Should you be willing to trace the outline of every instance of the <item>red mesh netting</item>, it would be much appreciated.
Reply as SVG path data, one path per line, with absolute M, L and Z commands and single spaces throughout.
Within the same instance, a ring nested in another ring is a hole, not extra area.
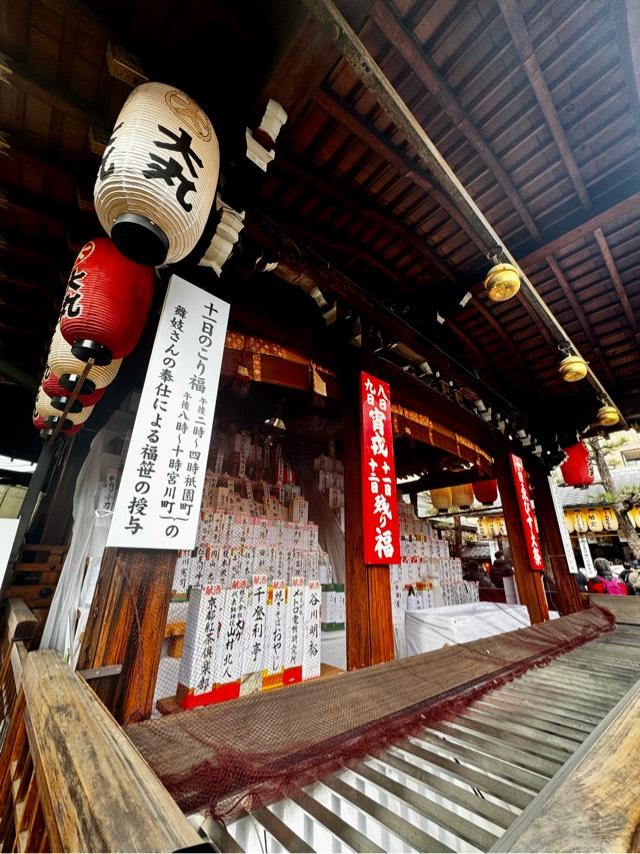
M 539 625 L 342 675 L 291 686 L 285 690 L 250 696 L 129 726 L 126 732 L 186 814 L 202 810 L 227 820 L 284 796 L 294 787 L 306 785 L 350 760 L 379 749 L 425 724 L 455 713 L 486 692 L 612 629 L 616 618 L 598 607 Z

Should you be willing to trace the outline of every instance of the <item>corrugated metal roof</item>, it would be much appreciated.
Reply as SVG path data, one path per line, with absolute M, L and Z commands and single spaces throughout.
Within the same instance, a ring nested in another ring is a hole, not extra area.
M 585 489 L 563 486 L 558 487 L 558 494 L 563 507 L 585 507 L 602 503 L 602 496 L 605 491 L 602 483 L 598 482 Z M 637 486 L 640 493 L 640 469 L 627 469 L 611 472 L 617 489 L 622 489 Z

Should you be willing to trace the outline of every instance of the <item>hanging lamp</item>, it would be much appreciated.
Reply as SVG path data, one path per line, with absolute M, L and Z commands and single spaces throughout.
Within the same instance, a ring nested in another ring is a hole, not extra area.
M 79 377 L 85 371 L 86 363 L 75 357 L 71 351 L 71 347 L 63 337 L 58 324 L 52 338 L 48 359 L 48 364 L 51 371 L 58 378 L 61 385 L 68 390 L 73 390 Z M 115 359 L 109 364 L 104 366 L 94 365 L 90 368 L 83 385 L 83 393 L 90 393 L 96 389 L 104 388 L 112 382 L 120 368 L 123 359 Z
M 569 354 L 559 363 L 559 371 L 563 380 L 567 382 L 576 382 L 585 378 L 588 371 L 587 363 L 581 356 L 573 354 Z
M 63 337 L 71 346 L 72 354 L 83 362 L 92 357 L 97 365 L 108 365 L 114 358 L 118 359 L 129 355 L 136 346 L 147 317 L 153 294 L 153 268 L 135 263 L 120 253 L 112 241 L 104 237 L 88 241 L 80 250 L 70 275 L 60 315 L 60 329 Z
M 59 397 L 68 396 L 73 387 L 63 386 L 58 378 L 47 365 L 43 376 L 42 385 L 43 390 L 52 398 Z M 106 387 L 95 389 L 92 383 L 85 381 L 76 399 L 84 406 L 94 405 L 99 402 L 106 392 Z M 81 392 L 86 387 L 94 389 L 85 393 Z
M 171 86 L 156 82 L 139 85 L 131 92 L 119 114 L 103 155 L 94 190 L 95 209 L 101 224 L 122 253 L 133 261 L 154 266 L 179 261 L 191 252 L 201 236 L 213 205 L 218 181 L 220 159 L 218 141 L 209 119 L 196 102 L 183 92 Z
M 589 450 L 583 442 L 579 442 L 564 449 L 567 458 L 561 465 L 561 471 L 564 481 L 567 486 L 578 487 L 587 487 L 594 483 L 594 475 Z
M 493 266 L 486 275 L 484 282 L 484 286 L 489 299 L 495 302 L 504 302 L 514 297 L 518 292 L 520 288 L 520 275 L 518 269 L 513 265 L 509 263 L 498 263 Z
M 457 485 L 451 488 L 451 492 L 453 504 L 461 510 L 468 510 L 474 502 L 474 494 L 472 485 L 468 483 L 468 484 Z
M 485 506 L 491 506 L 496 502 L 498 495 L 497 479 L 476 482 L 472 485 L 474 496 L 479 502 Z
M 601 426 L 614 426 L 620 421 L 620 414 L 616 407 L 610 404 L 605 404 L 597 411 L 597 423 Z
M 430 492 L 431 501 L 438 513 L 443 515 L 448 513 L 453 503 L 452 494 L 452 490 L 448 487 L 443 488 L 433 489 Z

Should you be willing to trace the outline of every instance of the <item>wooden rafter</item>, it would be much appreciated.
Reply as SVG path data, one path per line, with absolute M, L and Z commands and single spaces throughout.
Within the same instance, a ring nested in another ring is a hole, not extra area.
M 519 262 L 522 266 L 528 267 L 537 262 L 545 260 L 547 256 L 563 250 L 573 243 L 583 238 L 590 239 L 596 228 L 605 228 L 614 221 L 640 215 L 640 192 L 634 192 L 602 211 L 582 221 L 578 224 L 556 236 L 520 257 Z
M 10 85 L 14 85 L 26 93 L 44 102 L 54 109 L 84 124 L 102 124 L 102 119 L 94 110 L 92 106 L 82 101 L 55 83 L 35 74 L 22 62 L 3 52 L 0 55 L 0 79 Z
M 484 161 L 490 172 L 501 187 L 532 237 L 539 241 L 542 235 L 513 182 L 494 153 L 484 136 L 475 124 L 468 112 L 460 103 L 451 87 L 428 54 L 424 53 L 418 41 L 404 24 L 395 9 L 383 0 L 378 0 L 372 11 L 372 16 L 390 41 L 403 57 L 413 72 L 419 79 L 427 91 L 436 98 L 451 121 L 473 146 Z
M 301 246 L 294 255 L 280 226 L 255 209 L 250 209 L 245 228 L 246 233 L 266 249 L 279 262 L 273 272 L 288 281 L 305 277 L 310 278 L 317 287 L 343 301 L 382 330 L 401 341 L 423 356 L 430 364 L 459 385 L 473 389 L 479 395 L 494 400 L 501 397 L 497 392 L 463 366 L 404 319 L 377 300 L 364 289 L 315 253 L 307 252 L 301 257 Z M 499 405 L 508 409 L 514 406 L 502 397 Z
M 640 333 L 635 314 L 632 308 L 623 283 L 613 257 L 602 228 L 595 228 L 594 235 L 621 304 L 630 327 L 637 339 L 640 340 Z
M 52 298 L 55 292 L 53 287 L 48 287 L 40 282 L 35 282 L 16 275 L 10 272 L 0 270 L 0 286 L 3 284 L 9 284 L 19 291 L 33 293 L 37 293 L 48 296 Z
M 462 215 L 459 209 L 436 186 L 425 170 L 420 169 L 418 165 L 404 154 L 342 99 L 335 94 L 320 89 L 314 96 L 316 103 L 337 121 L 346 127 L 372 150 L 398 171 L 401 176 L 410 177 L 422 190 L 442 207 L 476 245 L 478 249 L 484 253 L 484 246 Z
M 577 299 L 556 258 L 553 254 L 548 254 L 546 258 L 547 263 L 554 275 L 581 326 L 585 336 L 594 352 L 598 358 L 603 371 L 607 377 L 607 381 L 613 384 L 615 381 L 611 369 L 594 332 L 581 305 Z
M 559 117 L 548 86 L 535 53 L 534 47 L 521 11 L 518 0 L 498 0 L 502 14 L 505 20 L 537 100 L 558 148 L 565 166 L 580 200 L 586 209 L 592 204 L 590 198 Z
M 627 24 L 629 35 L 629 44 L 631 53 L 634 76 L 635 80 L 636 98 L 640 98 L 640 7 L 636 0 L 626 0 Z
M 0 187 L 0 208 L 41 216 L 60 223 L 66 223 L 70 210 L 43 198 L 32 196 L 26 193 L 12 188 Z
M 452 283 L 457 282 L 457 276 L 451 268 L 425 241 L 409 229 L 402 226 L 397 220 L 366 203 L 365 199 L 360 197 L 358 191 L 350 187 L 347 194 L 340 189 L 337 182 L 325 177 L 317 170 L 305 168 L 290 157 L 279 154 L 274 161 L 274 170 L 284 172 L 295 176 L 297 180 L 305 182 L 312 186 L 319 192 L 338 202 L 342 208 L 349 209 L 355 212 L 367 222 L 377 222 L 399 239 L 407 243 L 418 252 L 444 276 Z
M 630 107 L 630 112 L 634 119 L 637 140 L 640 140 L 640 11 L 636 0 L 622 0 L 610 4 L 610 10 L 615 28 L 616 38 L 620 50 L 619 60 L 624 72 Z
M 454 211 L 461 227 L 466 226 L 466 222 L 462 219 L 458 210 L 439 190 L 435 191 L 432 182 L 420 171 L 416 165 L 407 159 L 387 140 L 377 131 L 365 123 L 361 117 L 336 96 L 332 96 L 321 89 L 315 96 L 316 101 L 337 120 L 346 126 L 371 148 L 405 175 L 408 168 L 412 170 L 412 178 L 428 193 L 440 203 L 446 204 L 450 213 Z M 521 354 L 504 328 L 478 300 L 474 299 L 471 304 L 491 326 L 521 366 L 526 367 Z M 473 239 L 473 231 L 468 234 Z M 542 325 L 538 317 L 536 323 Z

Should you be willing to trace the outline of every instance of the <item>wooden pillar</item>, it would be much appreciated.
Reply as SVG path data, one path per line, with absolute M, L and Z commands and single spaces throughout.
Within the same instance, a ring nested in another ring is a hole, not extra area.
M 549 614 L 543 586 L 542 573 L 531 570 L 525 533 L 521 520 L 518 501 L 508 452 L 496 455 L 495 464 L 495 471 L 498 482 L 507 529 L 515 578 L 521 603 L 527 606 L 531 624 L 548 620 Z
M 344 419 L 345 519 L 345 581 L 347 656 L 347 666 L 349 671 L 394 659 L 394 640 L 389 571 L 388 566 L 366 566 L 363 559 L 362 495 L 359 365 L 357 370 L 352 368 L 345 373 L 344 396 Z M 345 354 L 347 366 L 359 361 L 352 351 Z
M 583 610 L 579 590 L 575 576 L 570 573 L 568 560 L 553 497 L 546 472 L 542 466 L 531 467 L 530 473 L 535 494 L 535 508 L 545 565 L 551 571 L 557 590 L 554 604 L 562 615 Z
M 109 548 L 105 551 L 78 662 L 78 670 L 93 669 L 113 665 L 122 665 L 120 675 L 92 680 L 90 684 L 118 721 L 124 724 L 146 719 L 150 717 L 174 574 L 176 551 L 119 549 Z

